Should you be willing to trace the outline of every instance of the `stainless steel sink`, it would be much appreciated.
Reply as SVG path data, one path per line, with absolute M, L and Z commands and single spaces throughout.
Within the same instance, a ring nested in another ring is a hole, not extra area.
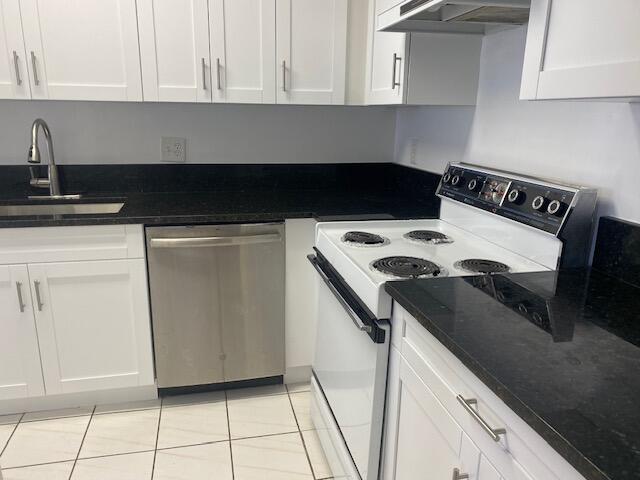
M 124 203 L 69 203 L 47 204 L 26 204 L 0 205 L 0 216 L 24 216 L 47 215 L 78 215 L 101 214 L 117 214 L 123 207 Z

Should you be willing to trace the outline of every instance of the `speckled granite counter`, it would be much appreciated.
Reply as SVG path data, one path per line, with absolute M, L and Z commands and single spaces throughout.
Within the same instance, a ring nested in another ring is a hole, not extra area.
M 440 176 L 390 164 L 330 164 L 326 165 L 221 165 L 139 166 L 133 165 L 111 166 L 74 166 L 63 169 L 65 193 L 90 192 L 82 201 L 124 201 L 125 205 L 118 214 L 0 217 L 0 228 L 20 227 L 133 223 L 152 225 L 279 221 L 288 218 L 315 218 L 320 221 L 348 219 L 386 219 L 433 218 L 438 216 L 440 202 L 434 193 Z M 27 194 L 44 193 L 25 190 L 29 173 L 22 167 L 5 167 L 7 188 L 3 189 L 4 204 L 23 203 Z
M 640 257 L 637 252 L 640 229 L 602 218 L 594 263 L 595 269 L 401 281 L 386 283 L 386 291 L 567 460 L 588 479 L 630 480 L 640 478 L 640 320 L 640 288 L 637 276 L 615 277 L 624 264 L 637 273 Z

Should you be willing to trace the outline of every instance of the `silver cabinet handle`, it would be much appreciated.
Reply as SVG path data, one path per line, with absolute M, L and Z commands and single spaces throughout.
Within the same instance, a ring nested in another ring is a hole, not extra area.
M 396 81 L 397 75 L 397 67 L 398 63 L 403 58 L 399 57 L 396 53 L 394 53 L 393 58 L 392 78 L 392 82 L 391 87 L 393 89 L 400 86 L 400 82 Z
M 286 62 L 284 59 L 282 62 L 282 91 L 284 92 L 288 91 L 286 89 Z
M 222 90 L 221 83 L 221 78 L 220 69 L 221 67 L 219 58 L 217 58 L 216 61 L 216 70 L 217 88 L 218 90 Z
M 227 237 L 223 236 L 199 237 L 169 238 L 152 238 L 150 241 L 151 248 L 160 248 L 209 247 L 232 246 L 277 242 L 282 240 L 280 233 L 269 233 L 267 234 L 236 236 L 231 236 Z
M 34 280 L 34 286 L 36 295 L 36 299 L 39 312 L 40 310 L 41 312 L 44 305 L 44 304 L 41 299 L 40 288 L 40 282 L 36 280 L 35 282 Z
M 14 49 L 13 54 L 13 59 L 15 71 L 16 79 L 16 83 L 19 87 L 22 83 L 22 80 L 20 75 L 19 62 L 19 57 L 16 51 Z
M 454 468 L 453 471 L 453 473 L 452 480 L 466 480 L 470 478 L 468 474 L 460 473 L 460 471 L 458 468 Z
M 23 301 L 22 290 L 22 283 L 20 282 L 16 282 L 16 286 L 17 294 L 19 305 L 19 309 L 21 313 L 24 313 L 25 309 L 25 305 Z
M 466 399 L 461 395 L 457 395 L 456 398 L 458 401 L 465 409 L 481 426 L 490 437 L 496 442 L 500 441 L 500 436 L 506 434 L 506 429 L 502 428 L 492 428 L 480 415 L 471 405 L 477 405 L 477 399 Z
M 32 50 L 30 53 L 31 54 L 32 70 L 33 68 L 34 83 L 37 87 L 40 84 L 39 77 L 38 78 L 37 63 L 35 54 Z
M 201 60 L 202 80 L 203 90 L 207 90 L 206 75 L 206 67 L 205 58 L 202 58 Z

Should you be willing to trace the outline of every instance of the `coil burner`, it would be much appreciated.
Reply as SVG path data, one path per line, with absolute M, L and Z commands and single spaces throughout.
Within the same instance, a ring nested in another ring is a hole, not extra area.
M 506 273 L 510 271 L 509 266 L 503 263 L 491 260 L 483 259 L 466 259 L 458 261 L 454 265 L 455 267 L 472 273 L 486 274 L 501 273 Z
M 425 259 L 415 257 L 403 256 L 390 256 L 375 261 L 370 265 L 373 269 L 385 274 L 403 278 L 435 277 L 441 275 L 442 271 L 441 267 L 436 264 Z
M 431 244 L 442 244 L 453 243 L 453 239 L 442 233 L 437 231 L 427 230 L 415 230 L 407 233 L 404 236 L 406 239 L 417 242 Z
M 364 246 L 381 246 L 386 245 L 390 241 L 385 237 L 372 233 L 360 231 L 349 231 L 343 235 L 341 239 L 343 243 L 351 245 Z

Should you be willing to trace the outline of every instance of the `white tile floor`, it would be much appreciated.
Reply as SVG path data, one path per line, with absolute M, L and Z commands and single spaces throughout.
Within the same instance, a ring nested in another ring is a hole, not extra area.
M 156 401 L 111 405 L 14 415 L 0 416 L 0 463 L 4 480 L 70 480 L 264 480 L 329 479 L 331 474 L 310 421 L 308 384 L 262 387 L 170 397 Z

